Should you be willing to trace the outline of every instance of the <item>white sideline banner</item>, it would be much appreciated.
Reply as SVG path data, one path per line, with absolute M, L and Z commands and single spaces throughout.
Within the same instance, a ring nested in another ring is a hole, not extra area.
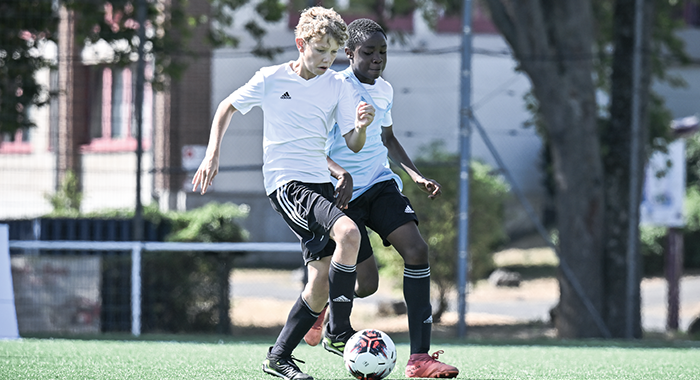
M 19 335 L 15 305 L 14 298 L 11 269 L 9 250 L 9 226 L 4 224 L 0 224 L 0 339 L 18 339 Z

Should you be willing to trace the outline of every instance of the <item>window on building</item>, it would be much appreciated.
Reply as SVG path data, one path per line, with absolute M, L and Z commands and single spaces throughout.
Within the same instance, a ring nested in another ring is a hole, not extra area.
M 120 68 L 116 67 L 108 67 L 96 65 L 91 67 L 88 76 L 88 121 L 89 143 L 82 148 L 86 151 L 110 152 L 123 151 L 134 151 L 136 147 L 137 124 L 134 105 L 136 82 L 133 68 L 129 67 Z M 147 81 L 144 85 L 144 100 L 142 106 L 143 143 L 145 147 L 150 144 L 149 134 L 151 130 L 152 118 L 153 92 L 150 85 Z
M 2 133 L 2 141 L 0 144 L 0 154 L 24 154 L 31 153 L 30 133 L 28 128 L 22 128 L 13 133 Z

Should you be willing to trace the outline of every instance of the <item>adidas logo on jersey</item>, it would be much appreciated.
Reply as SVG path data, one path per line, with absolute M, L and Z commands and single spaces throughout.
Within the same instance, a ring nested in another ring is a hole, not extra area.
M 404 212 L 408 214 L 411 213 L 415 213 L 413 209 L 409 206 L 411 205 L 407 205 Z
M 334 302 L 342 302 L 347 303 L 352 301 L 344 295 L 341 295 L 332 300 Z
M 286 92 L 279 98 L 282 99 L 291 99 L 291 97 L 288 92 Z

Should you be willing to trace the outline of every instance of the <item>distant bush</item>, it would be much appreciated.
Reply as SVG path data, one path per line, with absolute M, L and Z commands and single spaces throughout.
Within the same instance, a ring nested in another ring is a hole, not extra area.
M 83 195 L 80 190 L 80 184 L 78 178 L 73 171 L 68 170 L 55 194 L 46 194 L 45 197 L 49 202 L 53 208 L 53 212 L 47 216 L 51 217 L 77 217 L 80 213 L 80 209 Z
M 456 155 L 445 153 L 438 144 L 428 147 L 428 155 L 416 160 L 416 165 L 425 177 L 434 179 L 442 185 L 442 196 L 432 201 L 416 186 L 407 174 L 399 170 L 404 184 L 403 192 L 410 200 L 419 219 L 419 228 L 423 237 L 428 244 L 430 252 L 431 278 L 437 292 L 438 309 L 433 313 L 433 317 L 438 320 L 447 307 L 446 293 L 456 285 L 458 251 L 457 250 L 459 201 L 459 162 Z M 494 174 L 488 165 L 473 161 L 470 166 L 469 235 L 469 277 L 472 282 L 487 277 L 494 268 L 493 253 L 498 246 L 504 243 L 507 238 L 503 226 L 504 204 L 509 187 L 500 176 Z M 372 242 L 383 276 L 394 279 L 400 285 L 403 272 L 403 260 L 392 248 L 384 248 L 377 234 L 372 234 Z
M 229 276 L 234 254 L 230 253 L 186 252 L 143 252 L 142 257 L 142 332 L 228 332 L 230 328 L 229 311 Z M 170 242 L 240 242 L 248 240 L 248 233 L 238 222 L 247 217 L 250 208 L 246 205 L 223 204 L 211 202 L 203 207 L 184 212 L 161 212 L 156 204 L 144 206 L 143 219 L 153 225 L 160 226 L 169 232 L 164 239 Z M 112 209 L 89 213 L 80 213 L 78 205 L 79 195 L 71 179 L 67 177 L 65 188 L 54 197 L 56 206 L 54 212 L 48 216 L 68 218 L 131 220 L 134 216 L 134 209 Z M 128 289 L 131 272 L 131 259 L 129 255 L 119 254 L 109 254 L 102 257 L 102 282 L 116 289 Z M 122 323 L 121 319 L 130 313 L 120 305 L 128 304 L 128 294 L 113 294 L 103 297 L 103 317 L 110 320 L 102 324 L 112 331 L 129 330 L 129 321 Z M 133 236 L 130 231 L 126 231 L 127 239 Z M 111 319 L 119 319 L 118 324 Z
M 144 290 L 142 302 L 143 318 L 143 330 L 150 332 L 209 332 L 228 333 L 230 329 L 229 277 L 234 255 L 229 253 L 185 252 L 146 252 L 143 256 L 142 282 Z M 211 202 L 202 207 L 185 212 L 169 212 L 162 216 L 171 226 L 171 232 L 165 239 L 171 242 L 240 242 L 248 240 L 248 233 L 240 225 L 238 221 L 248 216 L 249 209 L 247 205 L 223 204 Z

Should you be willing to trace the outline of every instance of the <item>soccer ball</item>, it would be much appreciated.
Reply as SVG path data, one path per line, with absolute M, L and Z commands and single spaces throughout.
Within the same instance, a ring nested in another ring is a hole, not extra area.
M 355 378 L 362 380 L 379 380 L 388 376 L 395 366 L 397 357 L 395 344 L 387 334 L 379 330 L 373 329 L 367 329 L 356 332 L 346 343 L 343 356 L 346 367 Z

